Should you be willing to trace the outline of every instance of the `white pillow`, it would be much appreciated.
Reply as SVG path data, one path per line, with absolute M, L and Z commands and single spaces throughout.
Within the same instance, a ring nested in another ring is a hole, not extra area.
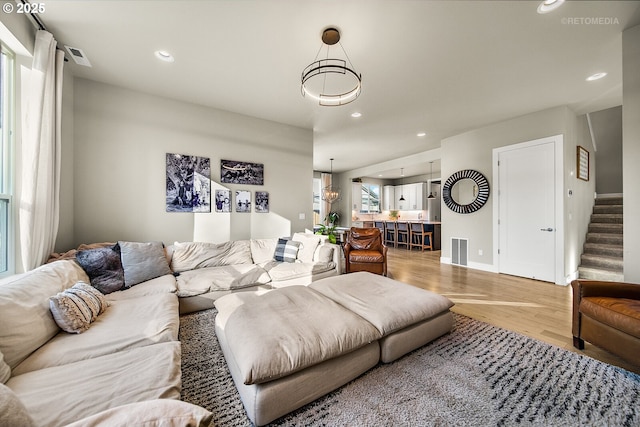
M 119 241 L 121 252 L 121 257 L 124 274 L 124 282 L 125 288 L 129 288 L 139 283 L 172 273 L 168 263 L 162 242 L 131 242 Z
M 50 298 L 50 309 L 54 319 L 60 328 L 69 333 L 81 333 L 87 330 L 92 322 L 104 311 L 108 304 L 103 294 L 93 287 L 83 282 L 78 282 L 72 287 Z
M 302 262 L 313 262 L 314 253 L 320 242 L 319 236 L 312 234 L 299 233 L 295 233 L 292 238 L 293 241 L 297 241 L 301 243 L 298 251 L 297 258 Z

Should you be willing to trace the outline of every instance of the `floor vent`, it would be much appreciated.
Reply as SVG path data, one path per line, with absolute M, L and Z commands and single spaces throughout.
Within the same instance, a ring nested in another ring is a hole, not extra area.
M 451 238 L 451 256 L 452 264 L 457 265 L 464 266 L 468 266 L 468 239 L 464 238 Z

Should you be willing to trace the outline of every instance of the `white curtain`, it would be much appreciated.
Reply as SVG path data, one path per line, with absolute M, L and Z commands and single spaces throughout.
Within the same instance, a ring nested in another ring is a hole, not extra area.
M 59 222 L 59 198 L 60 176 L 62 82 L 64 53 L 56 50 L 57 42 L 50 33 L 40 30 L 36 35 L 33 63 L 28 80 L 23 84 L 22 135 L 22 171 L 19 210 L 21 255 L 24 270 L 28 271 L 44 263 L 54 248 Z

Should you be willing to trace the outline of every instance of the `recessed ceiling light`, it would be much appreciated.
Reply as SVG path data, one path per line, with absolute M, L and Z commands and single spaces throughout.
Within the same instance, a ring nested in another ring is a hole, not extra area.
M 607 73 L 605 72 L 599 72 L 601 73 L 596 73 L 586 78 L 587 81 L 593 81 L 601 79 L 607 75 Z
M 358 118 L 362 116 L 362 113 L 358 112 L 353 112 L 351 115 L 351 117 L 356 118 Z
M 539 14 L 543 14 L 548 13 L 560 7 L 564 2 L 564 0 L 545 0 L 538 6 L 537 11 Z
M 426 136 L 426 132 L 421 132 L 417 133 L 418 138 L 419 137 L 423 137 Z
M 159 50 L 155 52 L 155 56 L 159 59 L 166 62 L 174 62 L 174 57 L 168 52 L 163 50 Z

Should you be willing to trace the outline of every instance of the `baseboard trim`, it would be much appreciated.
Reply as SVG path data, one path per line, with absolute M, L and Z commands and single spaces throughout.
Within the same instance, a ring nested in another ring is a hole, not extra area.
M 456 265 L 456 266 L 465 268 L 469 268 L 494 273 L 498 273 L 496 266 L 488 264 L 472 262 L 468 262 L 467 266 Z M 443 264 L 448 264 L 453 265 L 450 257 L 441 257 L 439 261 Z

